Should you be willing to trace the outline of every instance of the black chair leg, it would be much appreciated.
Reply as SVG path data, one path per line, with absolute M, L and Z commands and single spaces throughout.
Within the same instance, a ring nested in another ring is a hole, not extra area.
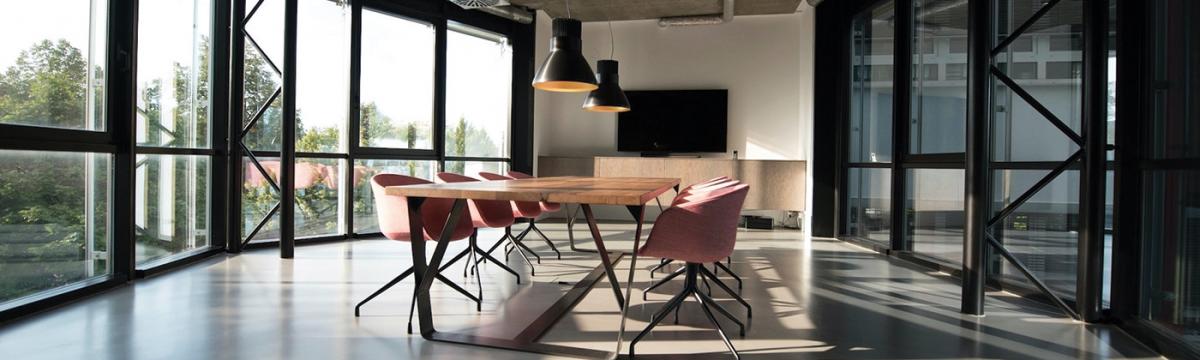
M 439 273 L 444 271 L 458 261 L 465 257 L 469 255 L 471 251 L 469 247 L 456 255 L 439 268 Z
M 355 317 L 360 317 L 360 308 L 365 304 L 401 281 L 406 277 L 414 273 L 414 269 L 410 267 L 405 270 L 399 275 L 387 283 L 382 287 L 357 304 L 355 308 Z
M 664 258 L 660 259 L 660 263 L 656 266 L 650 269 L 650 274 L 651 278 L 654 278 L 654 273 L 659 270 L 664 268 L 667 265 L 673 262 L 673 260 L 672 260 Z
M 681 267 L 681 268 L 643 290 L 643 301 L 647 301 L 647 293 L 652 290 L 668 282 L 674 278 L 686 272 L 686 267 Z
M 499 267 L 515 276 L 517 280 L 517 284 L 520 285 L 521 283 L 520 277 L 518 273 L 503 262 L 498 260 L 488 253 L 484 251 L 480 248 L 476 246 L 476 250 L 477 250 L 481 258 L 477 260 L 477 265 L 479 261 L 485 261 L 489 260 L 493 263 Z
M 511 236 L 511 228 L 506 228 L 506 234 L 509 241 L 521 256 L 527 263 L 531 269 L 531 276 L 536 276 L 534 263 L 530 260 L 526 253 L 521 248 L 521 244 L 515 241 L 515 238 Z
M 703 301 L 700 293 L 697 292 L 693 294 L 700 303 L 702 309 L 709 321 L 713 324 L 727 347 L 731 352 L 735 359 L 740 359 L 740 357 L 736 350 L 707 305 Z
M 561 261 L 561 252 L 557 249 L 555 244 L 537 227 L 534 219 L 530 219 L 529 224 L 529 228 L 536 232 L 556 255 L 557 259 Z
M 676 295 L 666 303 L 662 310 L 656 314 L 648 326 L 641 332 L 630 342 L 629 355 L 632 358 L 635 354 L 635 346 L 640 340 L 650 333 L 650 331 L 660 323 L 673 309 L 677 309 L 690 293 L 687 288 Z
M 436 275 L 436 279 L 449 286 L 477 304 L 477 311 L 481 311 L 481 299 L 470 293 L 457 284 L 439 274 Z
M 752 309 L 750 305 L 738 294 L 731 289 L 725 284 L 719 281 L 714 281 L 718 286 L 728 293 L 737 301 L 743 305 L 746 309 L 748 318 L 752 317 Z M 710 272 L 704 267 L 700 267 L 700 270 L 703 275 L 707 277 L 716 278 L 716 276 Z
M 527 228 L 515 237 L 512 237 L 513 241 L 511 242 L 514 247 L 519 246 L 527 252 L 535 257 L 537 264 L 541 264 L 541 260 L 540 255 L 533 251 L 533 250 L 523 243 L 524 238 L 526 237 L 531 230 L 531 228 Z M 512 251 L 511 249 L 508 251 Z
M 739 320 L 731 314 L 731 313 L 710 297 L 701 293 L 696 293 L 702 300 L 705 305 L 715 309 L 724 316 L 739 326 L 739 333 L 741 337 L 745 337 L 745 325 Z
M 743 283 L 742 279 L 727 266 L 719 262 L 715 262 L 714 267 L 713 273 L 715 276 L 718 268 L 725 272 L 729 275 L 736 280 L 738 289 L 741 290 L 743 287 Z

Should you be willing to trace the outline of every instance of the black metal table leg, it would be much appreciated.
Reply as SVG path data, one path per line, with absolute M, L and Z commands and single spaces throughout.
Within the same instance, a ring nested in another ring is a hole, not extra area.
M 590 206 L 586 204 L 581 204 L 581 206 L 599 254 L 601 258 L 601 263 L 604 268 L 619 306 L 624 309 L 625 302 L 622 296 L 620 286 L 612 264 L 610 260 L 609 254 L 604 245 L 602 237 L 596 224 L 596 221 Z
M 417 288 L 416 295 L 417 312 L 422 338 L 431 339 L 436 330 L 433 323 L 432 314 L 432 306 L 429 291 L 433 281 L 438 275 L 441 262 L 450 241 L 450 237 L 461 218 L 466 204 L 466 199 L 456 199 L 437 242 L 434 253 L 427 263 L 425 257 L 425 241 L 423 237 L 423 226 L 421 218 L 421 206 L 426 199 L 415 197 L 408 197 L 409 225 L 413 255 L 413 262 L 414 274 L 420 281 Z
M 630 252 L 630 263 L 628 279 L 625 288 L 624 299 L 631 300 L 631 290 L 635 274 L 637 254 L 644 221 L 644 206 L 628 206 L 627 208 L 631 214 L 635 218 L 636 224 L 633 246 Z M 626 317 L 628 306 L 630 301 L 625 301 L 621 308 L 621 318 L 617 338 L 617 347 L 615 353 L 618 357 L 620 355 L 626 321 Z

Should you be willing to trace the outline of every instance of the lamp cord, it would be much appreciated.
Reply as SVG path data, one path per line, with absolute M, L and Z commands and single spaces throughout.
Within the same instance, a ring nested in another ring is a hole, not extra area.
M 566 6 L 567 18 L 572 18 L 570 8 L 570 0 L 565 0 Z
M 613 35 L 613 30 L 610 11 L 607 10 L 605 12 L 610 34 L 610 55 L 609 59 L 611 60 L 614 58 L 615 50 L 615 38 Z M 610 9 L 611 11 L 611 0 L 610 2 Z

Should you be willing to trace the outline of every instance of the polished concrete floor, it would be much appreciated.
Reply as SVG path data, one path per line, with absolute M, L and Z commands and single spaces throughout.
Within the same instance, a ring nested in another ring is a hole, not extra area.
M 256 250 L 240 255 L 222 256 L 0 327 L 0 359 L 449 359 L 486 358 L 495 360 L 541 358 L 530 354 L 429 342 L 405 332 L 411 284 L 408 280 L 363 308 L 363 317 L 353 317 L 353 305 L 409 265 L 408 245 L 382 239 L 298 247 L 294 260 L 280 260 L 275 250 Z M 755 308 L 746 338 L 735 338 L 734 344 L 746 359 L 941 359 L 974 358 L 1036 359 L 1077 358 L 1155 358 L 1159 357 L 1114 327 L 1082 324 L 1063 319 L 1054 309 L 999 293 L 989 293 L 986 317 L 964 316 L 957 311 L 959 288 L 953 280 L 831 239 L 808 239 L 794 231 L 742 231 L 734 258 L 734 268 L 746 281 L 743 294 Z M 564 260 L 555 260 L 543 246 L 534 246 L 544 257 L 532 282 L 516 285 L 513 277 L 488 264 L 480 278 L 485 300 L 483 312 L 445 286 L 435 285 L 432 292 L 438 329 L 498 336 L 511 335 L 597 264 L 594 255 L 564 252 Z M 541 340 L 548 343 L 606 350 L 615 348 L 618 308 L 606 281 L 602 281 Z M 686 354 L 688 358 L 728 358 L 724 346 L 694 303 L 685 303 L 678 325 L 666 322 L 638 346 L 639 357 L 654 358 L 669 354 Z M 658 261 L 642 258 L 639 262 L 626 339 L 630 339 L 679 287 L 676 283 L 655 291 L 643 302 L 637 289 L 652 281 L 645 269 Z M 610 249 L 628 249 L 632 224 L 601 224 Z M 453 267 L 447 277 L 476 292 L 475 277 L 463 278 L 460 267 Z M 560 224 L 542 225 L 565 252 L 565 228 Z M 740 317 L 745 313 L 725 297 L 717 299 Z M 515 258 L 508 263 L 529 279 L 527 268 Z M 496 232 L 482 233 L 482 244 L 489 246 Z M 725 329 L 736 336 L 733 324 L 724 321 Z M 622 261 L 617 269 L 628 269 L 628 261 Z M 617 272 L 623 282 L 628 272 Z

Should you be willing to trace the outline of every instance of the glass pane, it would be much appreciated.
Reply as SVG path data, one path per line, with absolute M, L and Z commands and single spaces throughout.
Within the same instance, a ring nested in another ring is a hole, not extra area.
M 1070 128 L 1079 134 L 1082 114 L 1082 75 L 1077 64 L 1082 60 L 1082 1 L 1065 1 L 1056 3 L 1042 18 L 1017 38 L 1032 43 L 1034 52 L 1024 52 L 1012 45 L 996 57 L 996 66 Z M 1045 161 L 1064 160 L 1079 148 L 1033 107 L 997 80 L 994 94 L 995 108 L 993 128 L 993 160 L 998 161 Z M 999 0 L 997 6 L 997 21 L 998 41 L 1048 3 L 1041 0 Z
M 298 158 L 295 169 L 294 186 L 296 195 L 295 220 L 295 237 L 306 237 L 342 233 L 341 219 L 346 212 L 339 199 L 344 195 L 342 178 L 344 160 L 332 159 Z M 249 159 L 243 161 L 244 177 L 242 193 L 243 236 L 248 236 L 260 220 L 264 218 L 279 201 L 279 194 Z M 253 239 L 256 240 L 278 239 L 279 234 L 278 213 L 276 213 Z M 278 158 L 258 158 L 272 181 L 277 181 L 281 165 Z
M 501 174 L 505 174 L 508 169 L 508 162 L 462 161 L 453 161 L 447 160 L 445 163 L 445 172 L 456 173 L 478 178 L 478 172 L 488 172 Z
M 209 148 L 209 120 L 211 23 L 210 2 L 205 0 L 170 0 L 166 1 L 139 1 L 137 81 L 137 117 L 136 128 L 138 146 L 152 146 L 192 148 Z
M 1001 242 L 1037 276 L 1060 295 L 1069 298 L 1074 298 L 1077 266 L 1079 171 L 1069 170 L 1062 173 L 1053 181 L 1018 208 L 999 225 L 993 227 L 993 232 Z M 994 172 L 994 212 L 999 211 L 1021 195 L 1050 171 L 1047 170 L 1002 170 Z M 1004 279 L 1034 287 L 1016 268 L 1005 262 L 1001 273 Z
M 110 170 L 111 156 L 106 154 L 45 152 L 0 150 L 0 210 L 0 308 L 7 308 L 11 300 L 109 273 L 108 252 L 109 234 Z
M 511 47 L 506 38 L 469 27 L 459 25 L 451 28 L 447 35 L 447 78 L 445 151 L 448 156 L 494 157 L 501 158 L 508 157 L 508 143 L 510 118 L 512 53 Z
M 1183 335 L 1183 340 L 1194 346 L 1200 346 L 1200 307 L 1200 171 L 1194 170 L 1150 171 L 1145 179 L 1143 226 L 1142 274 L 1141 278 L 1142 292 L 1142 316 L 1163 326 L 1167 330 Z
M 135 193 L 135 214 L 136 258 L 139 265 L 172 255 L 209 246 L 209 158 L 205 156 L 153 155 L 140 155 L 137 159 Z
M 365 9 L 362 16 L 362 29 L 360 128 L 359 140 L 360 146 L 415 149 L 431 149 L 434 106 L 434 51 L 435 31 L 432 25 L 389 15 Z
M 850 168 L 848 180 L 847 229 L 846 235 L 859 238 L 877 241 L 886 244 L 890 241 L 891 233 L 891 170 L 882 168 Z
M 967 2 L 953 2 L 948 5 L 944 1 L 914 0 L 913 16 L 914 20 L 913 59 L 914 69 L 925 69 L 913 74 L 910 131 L 910 153 L 916 154 L 937 153 L 960 153 L 965 151 L 965 139 L 967 76 L 965 45 L 967 32 Z M 932 47 L 945 42 L 951 49 L 947 55 L 921 51 L 924 47 Z M 936 73 L 940 63 L 946 71 L 945 79 L 939 80 Z
M 349 104 L 349 62 L 350 58 L 349 39 L 350 8 L 348 2 L 342 1 L 307 0 L 299 2 L 298 51 L 297 98 L 297 137 L 296 150 L 300 152 L 345 152 L 343 137 L 347 123 Z
M 56 0 L 52 1 L 6 1 L 0 4 L 0 57 L 0 123 L 87 130 L 105 130 L 103 85 L 105 69 L 107 0 Z
M 296 161 L 295 187 L 296 196 L 295 203 L 295 237 L 304 237 L 342 233 L 343 226 L 340 220 L 344 211 L 343 202 L 338 200 L 344 195 L 343 173 L 345 161 L 340 159 L 323 159 L 301 158 Z
M 850 162 L 890 162 L 892 157 L 891 151 L 893 86 L 892 82 L 893 46 L 894 28 L 890 19 L 894 17 L 894 2 L 888 1 L 853 18 L 852 59 L 850 130 Z
M 282 122 L 282 98 L 278 97 L 268 103 L 273 94 L 282 84 L 281 75 L 275 66 L 280 66 L 283 59 L 283 24 L 284 0 L 264 0 L 252 17 L 245 25 L 246 32 L 244 58 L 244 77 L 243 126 L 253 123 L 243 141 L 250 150 L 277 151 L 281 150 Z M 261 111 L 260 117 L 255 121 L 254 117 Z M 247 6 L 247 13 L 254 6 Z M 254 47 L 254 43 L 262 49 Z
M 242 224 L 241 224 L 243 240 L 250 235 L 259 223 L 278 203 L 280 198 L 279 194 L 270 184 L 268 180 L 277 182 L 280 163 L 279 158 L 258 158 L 265 173 L 259 170 L 249 158 L 243 158 L 243 180 L 241 200 L 242 204 Z M 278 210 L 276 211 L 268 221 L 251 240 L 253 241 L 279 238 Z
M 908 197 L 906 207 L 908 234 L 915 252 L 956 264 L 961 264 L 963 251 L 964 201 L 965 192 L 964 185 L 964 169 L 914 169 L 907 171 Z
M 1150 93 L 1152 106 L 1151 125 L 1149 129 L 1151 138 L 1146 140 L 1147 156 L 1154 158 L 1200 158 L 1200 101 L 1200 37 L 1194 35 L 1200 33 L 1200 23 L 1195 18 L 1200 12 L 1200 2 L 1185 0 L 1154 0 L 1156 18 L 1150 22 L 1153 45 L 1149 60 L 1155 90 Z
M 435 161 L 412 160 L 356 160 L 355 165 L 355 174 L 354 233 L 371 233 L 379 231 L 374 204 L 374 195 L 369 181 L 375 174 L 386 173 L 399 174 L 412 176 L 433 181 L 433 176 L 437 167 Z

